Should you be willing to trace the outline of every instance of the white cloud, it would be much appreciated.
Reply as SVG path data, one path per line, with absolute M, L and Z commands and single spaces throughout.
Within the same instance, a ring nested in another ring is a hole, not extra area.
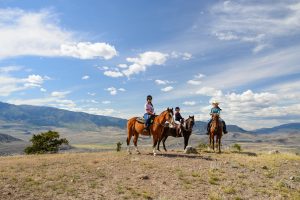
M 123 92 L 127 91 L 123 88 L 119 88 L 118 90 Z
M 61 54 L 63 56 L 70 56 L 75 58 L 86 59 L 103 58 L 107 60 L 112 58 L 117 55 L 117 52 L 114 46 L 112 46 L 106 43 L 98 43 L 82 42 L 78 42 L 80 43 L 68 44 L 62 44 L 60 48 Z
M 201 85 L 202 81 L 202 80 L 205 76 L 206 75 L 200 73 L 196 75 L 195 74 L 194 79 L 190 80 L 187 81 L 188 84 L 193 85 Z
M 254 43 L 255 45 L 253 52 L 256 53 L 268 47 L 271 42 L 276 38 L 299 34 L 300 30 L 300 4 L 293 1 L 271 1 L 262 3 L 253 1 L 246 2 L 241 0 L 235 1 L 226 1 L 215 4 L 211 9 L 214 21 L 211 28 L 214 35 L 220 40 L 237 40 L 237 41 Z
M 64 97 L 70 93 L 72 92 L 68 91 L 62 91 L 64 92 L 59 91 L 55 91 L 51 93 L 51 96 L 53 97 L 62 98 L 66 98 Z
M 134 63 L 130 65 L 129 64 L 128 69 L 122 71 L 127 77 L 131 76 L 131 75 L 140 73 L 141 72 L 146 71 L 147 67 L 154 65 L 162 65 L 166 62 L 168 55 L 169 54 L 164 54 L 160 52 L 153 51 L 149 51 L 141 54 L 140 53 L 138 57 L 130 58 L 126 58 L 127 62 Z
M 182 105 L 192 106 L 196 104 L 196 102 L 194 101 L 186 101 L 182 103 L 184 104 Z
M 168 92 L 174 89 L 172 86 L 168 86 L 166 87 L 161 89 L 161 91 L 166 92 Z
M 41 85 L 44 81 L 44 79 L 39 75 L 29 75 L 25 82 L 27 83 L 23 84 L 27 87 L 41 87 Z
M 202 81 L 196 80 L 188 80 L 187 83 L 191 85 L 201 85 Z
M 120 68 L 127 68 L 129 66 L 126 64 L 118 64 L 117 66 Z
M 97 94 L 95 93 L 88 92 L 87 94 L 91 96 L 95 96 Z
M 117 93 L 117 89 L 114 87 L 110 87 L 104 90 L 109 91 L 111 95 L 116 95 Z
M 179 52 L 173 51 L 173 53 L 172 51 L 170 55 L 172 59 L 173 58 L 181 58 L 183 60 L 190 60 L 192 58 L 192 54 L 187 52 L 181 53 L 183 52 Z
M 115 78 L 119 77 L 123 77 L 124 75 L 119 71 L 115 71 L 107 70 L 109 71 L 105 71 L 104 74 L 106 76 Z
M 109 101 L 105 100 L 107 101 L 102 101 L 102 104 L 111 104 L 111 101 Z
M 44 77 L 44 78 L 39 75 L 30 75 L 26 78 L 18 78 L 5 75 L 0 75 L 0 96 L 8 96 L 13 93 L 15 92 L 22 91 L 33 88 L 42 87 L 42 85 L 47 78 Z
M 4 67 L 0 67 L 0 73 L 9 73 L 14 71 L 18 71 L 22 69 L 22 67 L 18 66 L 6 66 Z
M 205 75 L 200 73 L 196 75 L 193 77 L 196 79 L 201 79 L 207 76 Z
M 88 75 L 86 75 L 82 77 L 82 80 L 86 80 L 90 78 Z
M 222 91 L 211 87 L 203 87 L 197 91 L 196 90 L 196 94 L 198 94 L 206 96 L 217 97 L 222 96 Z
M 164 80 L 160 80 L 159 79 L 155 80 L 155 83 L 158 85 L 164 85 L 172 83 L 175 83 L 172 81 Z
M 9 103 L 19 105 L 26 105 L 45 106 L 49 106 L 56 107 L 64 109 L 68 109 L 70 110 L 76 107 L 76 104 L 71 100 L 62 99 L 58 99 L 55 97 L 46 97 L 46 98 L 28 99 L 13 99 L 8 101 Z
M 185 60 L 190 60 L 192 58 L 192 54 L 186 52 L 182 54 L 184 55 L 183 56 L 182 59 Z
M 48 91 L 44 88 L 40 88 L 40 91 L 42 92 L 46 92 Z
M 58 22 L 57 15 L 49 10 L 43 10 L 36 12 L 19 9 L 0 9 L 0 44 L 1 42 L 0 51 L 0 59 L 18 56 L 26 56 L 26 55 L 54 57 L 59 56 L 69 56 L 81 59 L 87 59 L 100 58 L 109 59 L 117 55 L 117 52 L 114 47 L 106 43 L 99 43 L 81 42 L 74 36 L 80 34 L 69 31 L 64 28 L 59 26 Z

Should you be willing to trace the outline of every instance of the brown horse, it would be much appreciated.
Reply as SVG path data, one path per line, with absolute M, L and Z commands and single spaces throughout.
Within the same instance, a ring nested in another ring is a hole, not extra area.
M 139 134 L 144 135 L 152 135 L 153 137 L 153 154 L 155 157 L 156 153 L 155 148 L 159 139 L 161 136 L 164 126 L 165 122 L 168 121 L 169 123 L 173 123 L 173 107 L 172 109 L 166 108 L 168 109 L 164 111 L 159 115 L 154 117 L 153 123 L 150 127 L 150 131 L 144 132 L 144 124 L 137 121 L 138 117 L 134 117 L 128 120 L 127 125 L 127 130 L 128 134 L 127 141 L 127 149 L 129 154 L 131 154 L 130 147 L 130 145 L 131 137 L 134 136 L 134 140 L 133 141 L 136 151 L 138 154 L 140 153 L 137 147 L 137 143 L 139 135 Z
M 194 116 L 189 116 L 189 118 L 185 120 L 184 125 L 185 123 L 185 126 L 181 125 L 181 132 L 183 134 L 178 137 L 184 137 L 184 150 L 188 144 L 189 138 L 192 132 L 193 127 L 195 123 Z M 168 136 L 177 137 L 177 135 L 176 128 L 172 128 L 168 126 L 166 128 L 165 126 L 161 137 L 159 141 L 157 146 L 157 150 L 160 151 L 159 148 L 161 140 L 162 141 L 164 150 L 167 151 L 165 144 L 165 142 L 168 137 Z
M 218 114 L 212 114 L 212 120 L 210 130 L 209 141 L 210 139 L 210 145 L 213 149 L 214 151 L 214 139 L 216 135 L 216 142 L 218 145 L 218 150 L 220 154 L 221 152 L 221 139 L 222 135 L 223 125 Z

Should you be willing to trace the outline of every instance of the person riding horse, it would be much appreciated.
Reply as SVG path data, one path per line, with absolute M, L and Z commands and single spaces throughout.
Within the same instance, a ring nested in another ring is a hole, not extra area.
M 176 111 L 175 116 L 175 123 L 176 127 L 174 128 L 176 128 L 176 132 L 177 136 L 178 137 L 182 135 L 181 130 L 181 126 L 184 121 L 184 119 L 181 115 L 180 112 L 180 108 L 178 107 L 176 107 L 175 110 Z
M 150 95 L 148 95 L 146 99 L 147 99 L 147 101 L 145 105 L 145 112 L 144 116 L 145 122 L 145 126 L 143 131 L 147 132 L 148 130 L 149 132 L 149 128 L 151 124 L 151 119 L 152 121 L 153 116 L 155 116 L 154 109 L 152 102 L 152 96 Z
M 215 114 L 221 115 L 220 114 L 221 110 L 223 110 L 219 107 L 219 103 L 216 101 L 214 101 L 212 102 L 213 108 L 211 108 L 211 110 L 210 115 Z M 228 132 L 226 126 L 226 124 L 224 120 L 220 118 L 221 122 L 222 120 L 223 126 L 223 130 L 224 134 L 227 134 Z M 211 118 L 208 123 L 207 128 L 207 133 L 205 134 L 209 135 L 210 125 L 211 127 L 212 118 Z

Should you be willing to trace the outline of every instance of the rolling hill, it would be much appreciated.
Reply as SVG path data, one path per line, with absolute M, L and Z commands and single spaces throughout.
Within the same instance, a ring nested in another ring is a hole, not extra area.
M 0 102 L 0 119 L 5 125 L 5 122 L 12 123 L 15 125 L 9 125 L 12 126 L 19 124 L 27 126 L 34 126 L 41 127 L 39 126 L 59 127 L 72 128 L 82 130 L 94 130 L 98 127 L 105 127 L 109 126 L 121 128 L 125 127 L 127 120 L 118 118 L 104 116 L 98 115 L 93 115 L 81 112 L 74 112 L 55 108 L 38 106 L 20 105 L 14 105 Z
M 6 134 L 0 133 L 0 143 L 5 143 L 9 142 L 22 141 L 19 139 Z
M 279 126 L 277 126 L 270 128 L 266 128 L 258 129 L 254 131 L 253 132 L 257 134 L 264 134 L 281 133 L 283 132 L 288 133 L 295 133 L 300 132 L 300 123 L 289 123 L 287 124 L 283 124 Z

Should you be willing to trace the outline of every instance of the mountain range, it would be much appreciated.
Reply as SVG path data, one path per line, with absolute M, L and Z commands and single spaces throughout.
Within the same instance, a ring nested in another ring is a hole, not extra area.
M 6 129 L 18 127 L 47 127 L 66 128 L 79 130 L 86 131 L 92 131 L 98 128 L 103 127 L 116 127 L 122 129 L 126 127 L 127 120 L 119 118 L 106 116 L 89 114 L 81 112 L 76 112 L 65 110 L 49 107 L 38 106 L 22 105 L 16 105 L 0 102 L 0 129 Z M 238 126 L 234 125 L 228 125 L 228 132 L 251 133 L 258 134 L 265 133 L 290 132 L 300 132 L 300 123 L 292 123 L 290 124 L 285 124 L 271 128 L 267 128 L 259 129 L 252 131 L 248 131 Z M 207 123 L 202 121 L 197 121 L 194 129 L 196 134 L 204 134 L 206 130 Z M 24 133 L 26 133 L 26 128 L 24 128 Z

